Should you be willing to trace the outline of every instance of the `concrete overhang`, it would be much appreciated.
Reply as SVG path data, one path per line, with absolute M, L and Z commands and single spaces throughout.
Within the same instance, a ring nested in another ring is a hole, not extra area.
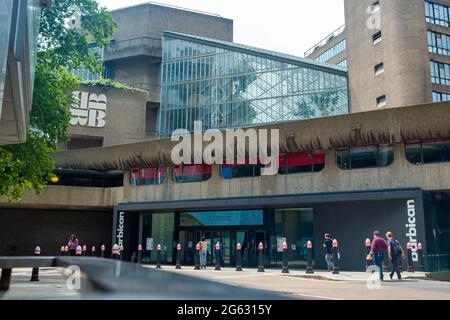
M 279 123 L 252 127 L 256 129 L 279 129 L 280 141 L 280 152 L 296 152 L 334 149 L 344 147 L 377 144 L 397 144 L 409 141 L 450 137 L 450 101 L 441 103 L 427 104 L 394 108 L 329 117 Z M 57 167 L 67 168 L 103 170 L 127 170 L 132 168 L 156 165 L 171 165 L 171 150 L 178 142 L 173 142 L 169 139 L 162 139 L 108 147 L 57 152 L 53 156 Z M 204 146 L 208 146 L 209 142 L 204 142 Z

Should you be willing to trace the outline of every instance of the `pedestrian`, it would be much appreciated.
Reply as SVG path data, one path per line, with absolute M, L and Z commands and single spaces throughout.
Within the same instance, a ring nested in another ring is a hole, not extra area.
M 386 241 L 380 236 L 380 232 L 378 231 L 374 231 L 373 234 L 374 239 L 373 239 L 371 247 L 370 256 L 372 258 L 375 260 L 375 264 L 379 270 L 379 277 L 381 281 L 384 281 L 383 266 L 383 261 L 388 247 Z
M 70 237 L 68 244 L 68 247 L 70 256 L 75 256 L 76 254 L 76 250 L 79 244 L 79 241 L 74 233 Z
M 323 246 L 325 249 L 325 260 L 327 265 L 327 269 L 329 272 L 333 271 L 334 266 L 333 259 L 333 240 L 330 234 L 329 235 L 328 233 L 324 235 L 325 240 L 323 244 Z
M 390 273 L 390 277 L 391 281 L 393 279 L 393 275 L 396 273 L 399 280 L 401 280 L 402 279 L 401 274 L 399 268 L 399 262 L 401 258 L 405 259 L 405 256 L 404 251 L 399 241 L 395 238 L 394 237 L 392 232 L 387 232 L 386 237 L 388 239 L 387 243 L 388 247 L 388 256 L 391 262 L 392 266 L 392 272 Z
M 206 269 L 206 265 L 208 245 L 207 240 L 206 242 L 205 237 L 202 237 L 200 243 L 199 241 L 200 249 L 200 253 L 199 251 L 200 259 L 200 267 L 204 269 Z

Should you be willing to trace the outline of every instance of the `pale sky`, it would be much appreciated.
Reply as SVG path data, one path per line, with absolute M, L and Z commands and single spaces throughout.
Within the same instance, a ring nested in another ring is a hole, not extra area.
M 314 45 L 326 36 L 344 24 L 344 11 L 343 0 L 158 0 L 159 3 L 218 14 L 225 18 L 234 19 L 234 42 L 298 56 L 302 57 L 305 51 Z M 103 6 L 109 9 L 120 8 L 142 3 L 149 2 L 144 0 L 96 0 Z

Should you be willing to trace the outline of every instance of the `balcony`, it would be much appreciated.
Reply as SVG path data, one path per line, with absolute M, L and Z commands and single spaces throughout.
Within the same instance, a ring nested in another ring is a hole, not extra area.
M 330 41 L 336 37 L 341 34 L 345 31 L 345 25 L 344 25 L 339 28 L 327 36 L 304 53 L 304 57 L 308 57 L 309 56 L 316 50 L 322 47 Z
M 143 36 L 141 37 L 132 38 L 124 40 L 112 41 L 109 46 L 105 47 L 104 54 L 104 61 L 109 61 L 138 56 L 148 56 L 152 57 L 161 58 L 162 56 L 162 39 L 157 37 L 149 36 Z
M 133 83 L 129 86 L 139 89 L 147 91 L 149 93 L 147 101 L 151 102 L 160 103 L 160 94 L 161 86 L 159 85 L 148 83 Z

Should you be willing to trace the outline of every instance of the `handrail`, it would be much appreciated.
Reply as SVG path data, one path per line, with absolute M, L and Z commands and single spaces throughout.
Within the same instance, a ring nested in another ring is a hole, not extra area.
M 336 30 L 328 35 L 305 52 L 304 55 L 304 57 L 308 57 L 310 55 L 317 49 L 321 47 L 345 31 L 345 23 L 344 25 L 340 27 Z
M 126 298 L 153 299 L 194 300 L 274 300 L 295 299 L 295 297 L 268 291 L 256 289 L 242 288 L 209 280 L 142 266 L 140 265 L 119 260 L 91 257 L 41 256 L 43 257 L 0 257 L 0 269 L 2 269 L 2 275 L 0 283 L 0 293 L 8 290 L 11 279 L 11 271 L 15 268 L 50 267 L 58 267 L 67 268 L 71 266 L 78 266 L 87 279 L 89 285 L 82 285 L 80 294 L 88 294 L 90 299 L 94 294 L 102 294 L 109 298 Z

